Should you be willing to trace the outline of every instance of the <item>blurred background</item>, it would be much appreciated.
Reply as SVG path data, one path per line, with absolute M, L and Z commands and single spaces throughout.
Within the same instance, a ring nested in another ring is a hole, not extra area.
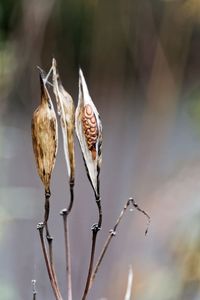
M 144 217 L 136 212 L 128 212 L 120 225 L 117 237 L 113 240 L 88 298 L 92 300 L 122 300 L 125 294 L 129 265 L 133 266 L 133 300 L 200 300 L 200 90 L 200 4 L 199 0 L 49 0 L 0 0 L 0 300 L 32 300 L 31 279 L 37 279 L 38 300 L 53 299 L 36 228 L 43 217 L 44 194 L 42 185 L 37 175 L 32 148 L 31 131 L 31 120 L 33 112 L 40 102 L 40 94 L 37 65 L 48 71 L 53 55 L 57 60 L 62 80 L 65 87 L 77 104 L 78 88 L 78 66 L 82 67 L 92 97 L 99 111 L 103 124 L 103 161 L 101 175 L 101 189 L 103 205 L 103 227 L 98 237 L 97 250 L 98 254 L 109 232 L 127 199 L 131 196 L 151 215 L 152 221 L 148 236 L 144 236 L 146 221 Z M 97 220 L 97 211 L 92 190 L 87 178 L 79 147 L 76 140 L 76 172 L 75 203 L 70 219 L 70 228 L 72 255 L 73 287 L 74 299 L 80 299 L 85 283 L 91 244 L 91 225 Z M 59 212 L 70 199 L 63 151 L 60 147 L 52 181 L 52 188 L 50 226 L 54 241 L 56 267 L 62 291 L 66 293 L 65 279 L 63 229 Z

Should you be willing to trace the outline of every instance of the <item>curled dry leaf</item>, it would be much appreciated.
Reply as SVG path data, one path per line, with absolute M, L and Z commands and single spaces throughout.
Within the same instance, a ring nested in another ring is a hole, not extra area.
M 74 107 L 73 100 L 69 93 L 67 93 L 62 84 L 57 68 L 57 64 L 55 59 L 53 58 L 52 62 L 53 76 L 53 90 L 56 98 L 58 114 L 60 115 L 61 128 L 62 128 L 63 141 L 64 151 L 70 183 L 74 183 L 75 164 L 74 147 Z
M 41 98 L 41 102 L 39 106 L 33 114 L 32 123 L 32 139 L 33 147 L 38 173 L 44 185 L 46 193 L 50 191 L 50 182 L 52 171 L 54 167 L 56 158 L 58 143 L 58 136 L 57 121 L 56 116 L 52 102 L 49 94 L 44 82 L 44 76 L 41 69 L 40 74 Z
M 81 69 L 79 71 L 79 95 L 78 104 L 75 115 L 76 128 L 76 132 L 81 148 L 88 176 L 94 190 L 96 198 L 99 198 L 99 175 L 101 163 L 102 155 L 101 151 L 102 143 L 102 126 L 99 114 L 91 98 L 87 87 L 86 82 Z

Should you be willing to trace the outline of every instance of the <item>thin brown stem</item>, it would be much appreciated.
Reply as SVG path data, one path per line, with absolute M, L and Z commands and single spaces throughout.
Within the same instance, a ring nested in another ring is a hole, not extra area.
M 74 181 L 73 179 L 70 183 L 70 201 L 69 205 L 67 209 L 67 214 L 69 215 L 72 209 L 74 201 Z
M 50 189 L 46 190 L 45 191 L 45 207 L 44 220 L 44 224 L 46 232 L 46 238 L 48 245 L 48 249 L 49 261 L 52 274 L 59 297 L 61 297 L 62 298 L 59 287 L 58 282 L 54 265 L 53 258 L 53 238 L 50 234 L 48 226 L 48 222 L 50 209 L 50 198 L 51 194 Z
M 49 257 L 50 265 L 52 273 L 55 283 L 57 289 L 60 297 L 62 298 L 58 282 L 56 273 L 54 265 L 53 256 L 53 238 L 52 236 L 48 236 L 47 239 L 49 251 Z
M 65 252 L 66 266 L 66 270 L 67 286 L 67 290 L 68 300 L 72 300 L 72 291 L 71 268 L 71 263 L 70 246 L 69 235 L 68 218 L 67 212 L 66 210 L 62 210 L 61 214 L 63 217 L 64 234 L 65 246 Z
M 49 189 L 47 190 L 45 190 L 45 203 L 44 210 L 45 208 L 44 213 L 44 223 L 46 232 L 46 236 L 47 238 L 50 237 L 50 236 L 48 228 L 48 223 L 50 208 L 50 201 L 49 201 L 51 194 Z
M 67 209 L 63 209 L 60 213 L 60 214 L 63 218 L 64 235 L 65 245 L 65 250 L 66 268 L 67 287 L 67 290 L 68 300 L 72 300 L 72 279 L 71 262 L 70 243 L 69 232 L 69 228 L 68 217 L 72 209 L 74 200 L 74 181 L 71 181 L 70 184 L 70 202 Z
M 89 266 L 87 279 L 85 288 L 84 293 L 82 299 L 83 300 L 85 300 L 89 291 L 89 289 L 91 284 L 91 280 L 93 269 L 94 258 L 95 254 L 96 244 L 97 235 L 100 229 L 101 229 L 102 221 L 102 216 L 101 201 L 100 197 L 96 197 L 96 204 L 97 202 L 99 216 L 98 223 L 93 225 L 92 228 L 92 245 L 91 250 L 90 261 Z
M 44 227 L 44 223 L 39 223 L 37 227 L 37 228 L 39 231 L 40 238 L 43 254 L 45 261 L 45 262 L 47 269 L 48 274 L 52 288 L 54 295 L 56 300 L 63 300 L 61 295 L 56 285 L 54 277 L 52 271 L 49 259 L 47 253 L 47 252 L 44 241 L 43 231 Z
M 135 208 L 140 212 L 144 214 L 147 218 L 148 219 L 148 223 L 147 227 L 145 231 L 145 235 L 147 234 L 150 223 L 150 217 L 145 211 L 140 208 L 133 198 L 129 198 L 119 216 L 113 228 L 113 229 L 110 230 L 109 235 L 105 243 L 95 266 L 91 278 L 89 289 L 91 288 L 94 281 L 100 265 L 104 257 L 110 243 L 113 237 L 116 236 L 116 231 L 126 211 L 130 204 L 132 204 L 134 208 Z

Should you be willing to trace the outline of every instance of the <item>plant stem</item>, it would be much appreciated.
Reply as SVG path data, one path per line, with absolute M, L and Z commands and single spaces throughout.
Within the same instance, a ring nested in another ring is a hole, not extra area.
M 116 234 L 117 227 L 118 227 L 126 211 L 130 204 L 132 204 L 134 208 L 135 208 L 146 216 L 148 220 L 148 224 L 145 232 L 145 236 L 147 234 L 150 222 L 150 217 L 145 211 L 140 208 L 133 198 L 129 198 L 125 205 L 124 205 L 123 209 L 120 214 L 113 228 L 113 229 L 110 230 L 109 235 L 105 243 L 95 266 L 91 277 L 89 289 L 90 290 L 91 288 L 97 273 L 100 265 L 102 261 L 110 243 L 112 239 Z
M 36 300 L 36 294 L 37 296 L 36 287 L 36 280 L 32 280 L 32 288 L 33 300 Z
M 89 291 L 89 290 L 91 283 L 91 279 L 93 268 L 94 258 L 95 254 L 96 242 L 98 232 L 101 228 L 102 222 L 102 214 L 101 205 L 101 201 L 100 197 L 96 197 L 96 204 L 97 202 L 99 216 L 98 223 L 93 225 L 92 228 L 92 243 L 90 261 L 89 266 L 87 279 L 85 288 L 84 293 L 82 299 L 83 300 L 85 300 Z
M 53 244 L 53 238 L 52 236 L 48 236 L 47 239 L 49 251 L 49 257 L 50 265 L 52 273 L 55 283 L 57 289 L 60 296 L 61 296 L 60 289 L 59 287 L 57 278 L 55 269 L 53 259 L 53 247 L 52 242 Z
M 70 201 L 69 205 L 67 209 L 63 209 L 60 213 L 60 214 L 63 218 L 64 234 L 65 244 L 65 248 L 66 266 L 66 270 L 67 286 L 67 290 L 68 300 L 72 300 L 72 281 L 71 262 L 70 245 L 69 230 L 68 217 L 72 209 L 73 204 L 74 200 L 74 181 L 71 181 L 70 184 Z
M 53 292 L 56 300 L 63 300 L 61 295 L 56 285 L 56 284 L 52 271 L 51 267 L 47 253 L 47 252 L 44 241 L 43 232 L 44 227 L 44 223 L 40 223 L 37 225 L 37 229 L 39 230 L 40 239 L 43 253 L 47 270 L 49 277 Z
M 59 296 L 62 298 L 59 287 L 56 274 L 54 265 L 53 260 L 53 238 L 50 234 L 48 226 L 48 222 L 50 209 L 50 201 L 49 201 L 51 194 L 50 190 L 48 189 L 49 190 L 45 190 L 45 207 L 44 220 L 44 224 L 46 232 L 46 239 L 48 244 L 49 260 L 51 270 L 52 274 Z
M 50 212 L 50 201 L 49 201 L 51 194 L 50 189 L 46 190 L 45 191 L 45 205 L 44 209 L 45 207 L 44 218 L 44 223 L 46 231 L 46 237 L 48 240 L 48 236 L 49 238 L 50 236 L 48 228 L 49 210 Z
M 69 233 L 68 220 L 67 211 L 65 214 L 64 210 L 62 214 L 63 218 L 64 233 L 65 243 L 65 248 L 66 266 L 66 270 L 67 286 L 67 290 L 68 300 L 72 300 L 72 287 L 71 270 L 71 261 L 70 248 Z

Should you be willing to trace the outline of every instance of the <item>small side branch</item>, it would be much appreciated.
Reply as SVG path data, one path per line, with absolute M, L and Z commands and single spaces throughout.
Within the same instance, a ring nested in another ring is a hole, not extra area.
M 63 218 L 64 233 L 65 247 L 66 266 L 66 270 L 67 286 L 67 290 L 68 300 L 72 300 L 72 279 L 71 264 L 71 260 L 70 245 L 69 230 L 68 217 L 72 209 L 74 200 L 74 182 L 70 182 L 70 201 L 69 205 L 67 209 L 63 209 L 60 213 L 60 214 Z
M 89 266 L 87 279 L 85 288 L 84 293 L 82 299 L 83 300 L 85 300 L 89 291 L 91 284 L 92 275 L 94 260 L 96 245 L 96 241 L 98 232 L 101 228 L 102 222 L 102 216 L 101 201 L 100 197 L 97 197 L 96 200 L 97 205 L 98 209 L 99 216 L 98 221 L 98 223 L 93 225 L 92 228 L 92 245 L 91 250 L 90 261 Z
M 36 290 L 36 280 L 32 280 L 32 290 L 33 300 L 36 300 L 37 291 Z
M 146 216 L 148 221 L 147 227 L 145 231 L 145 235 L 147 234 L 150 223 L 150 217 L 145 211 L 140 208 L 133 198 L 129 198 L 119 216 L 117 220 L 115 225 L 114 225 L 113 229 L 110 230 L 109 235 L 104 245 L 93 271 L 90 283 L 89 289 L 91 288 L 94 281 L 100 265 L 104 257 L 110 243 L 113 237 L 116 236 L 116 231 L 127 209 L 131 204 L 136 210 L 137 210 Z

